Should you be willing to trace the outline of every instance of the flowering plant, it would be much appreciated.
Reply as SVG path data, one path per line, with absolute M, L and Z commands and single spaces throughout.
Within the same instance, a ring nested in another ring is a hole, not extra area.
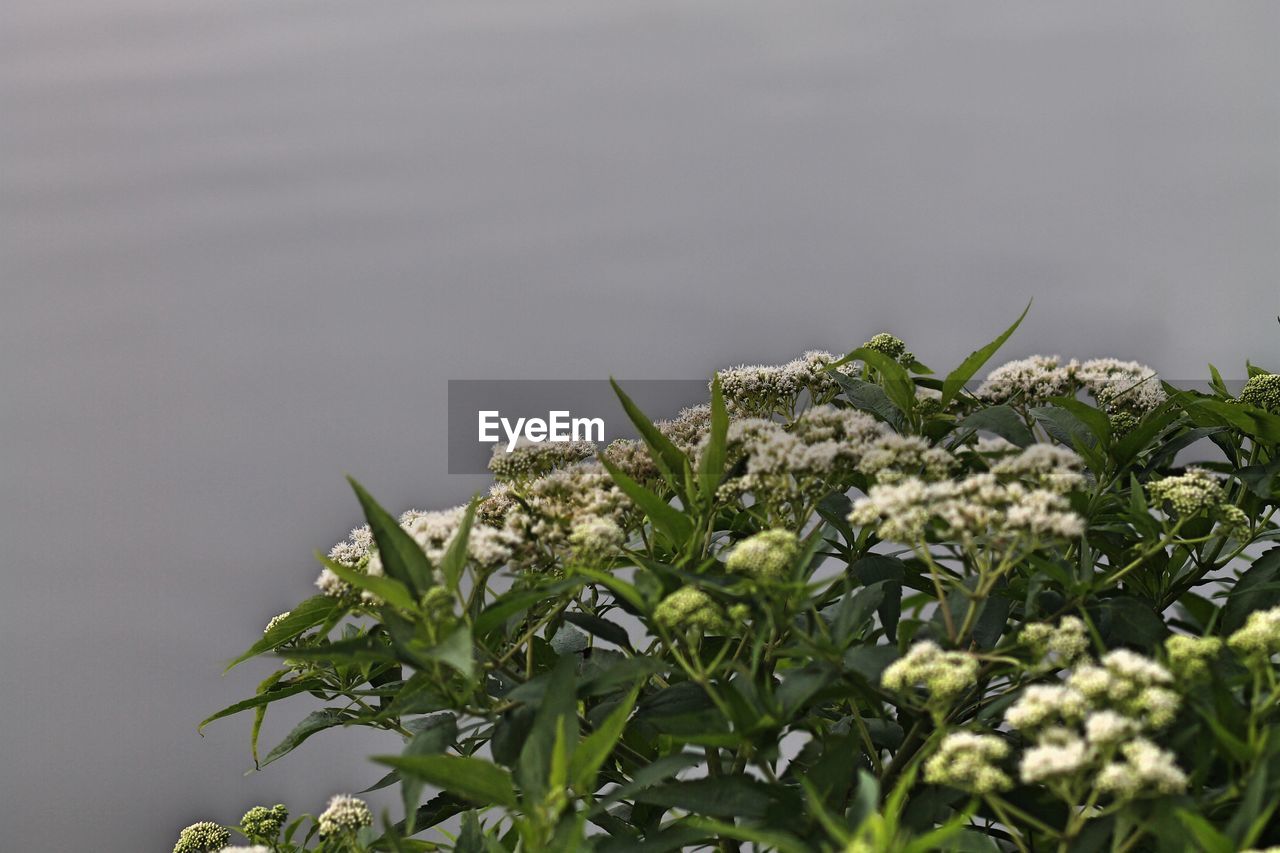
M 495 452 L 493 490 L 462 508 L 391 515 L 354 484 L 368 522 L 323 557 L 318 594 L 276 618 L 238 662 L 262 655 L 280 664 L 253 696 L 215 714 L 254 713 L 254 762 L 269 765 L 321 731 L 360 725 L 398 733 L 404 749 L 374 758 L 403 796 L 403 812 L 375 817 L 361 799 L 340 795 L 317 817 L 288 821 L 284 806 L 255 808 L 235 827 L 201 823 L 184 830 L 174 853 L 240 849 L 280 851 L 654 851 L 696 849 L 785 851 L 1229 851 L 1280 843 L 1280 690 L 1273 658 L 1280 650 L 1280 539 L 1280 377 L 1250 366 L 1248 384 L 1234 396 L 1214 370 L 1206 391 L 1177 390 L 1140 363 L 1036 357 L 999 366 L 974 388 L 970 383 L 1018 323 L 939 379 L 896 338 L 882 333 L 842 358 L 814 352 L 786 365 L 737 367 L 716 375 L 708 404 L 655 424 L 617 391 L 641 438 L 609 444 L 526 444 Z M 302 693 L 323 704 L 263 757 L 256 736 L 270 704 Z M 234 835 L 257 847 L 228 848 Z

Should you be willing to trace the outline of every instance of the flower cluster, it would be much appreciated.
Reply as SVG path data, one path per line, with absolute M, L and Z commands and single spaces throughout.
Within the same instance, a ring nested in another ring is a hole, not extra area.
M 1175 514 L 1184 518 L 1202 514 L 1209 514 L 1229 530 L 1248 530 L 1248 518 L 1242 510 L 1228 501 L 1220 482 L 1210 472 L 1197 468 L 1188 468 L 1183 475 L 1166 477 L 1149 484 L 1147 488 L 1151 500 L 1158 505 L 1168 504 Z
M 1280 652 L 1280 606 L 1267 610 L 1250 613 L 1244 626 L 1229 636 L 1227 642 L 1232 650 L 1248 658 L 1265 660 Z
M 1237 399 L 1241 402 L 1255 406 L 1272 413 L 1280 414 L 1280 374 L 1265 373 L 1251 376 L 1239 394 Z
M 215 823 L 203 821 L 191 825 L 183 829 L 180 833 L 172 853 L 214 853 L 222 850 L 228 845 L 231 836 L 229 830 Z
M 288 808 L 282 804 L 277 804 L 269 808 L 262 806 L 256 806 L 248 810 L 241 819 L 240 828 L 248 838 L 255 841 L 272 842 L 276 839 L 288 819 Z
M 796 535 L 789 530 L 773 529 L 756 534 L 736 544 L 729 553 L 725 563 L 728 572 L 750 578 L 759 582 L 781 582 L 789 579 L 794 561 L 799 552 L 799 543 Z
M 318 816 L 318 825 L 320 837 L 329 838 L 346 834 L 353 834 L 361 828 L 372 825 L 372 814 L 368 806 L 364 801 L 349 795 L 337 795 L 331 799 L 326 809 Z
M 545 475 L 556 469 L 593 457 L 597 451 L 597 446 L 589 441 L 551 442 L 535 442 L 521 438 L 510 451 L 500 442 L 494 445 L 493 453 L 488 466 L 498 483 L 522 483 Z
M 906 348 L 906 343 L 899 338 L 887 332 L 882 332 L 875 335 L 863 344 L 863 348 L 879 352 L 905 365 L 911 365 L 915 360 L 914 354 Z
M 613 519 L 606 517 L 595 517 L 584 520 L 572 528 L 569 537 L 569 542 L 572 547 L 574 555 L 580 560 L 593 561 L 607 557 L 618 551 L 626 541 L 625 533 Z
M 1146 793 L 1173 793 L 1185 787 L 1186 778 L 1171 755 L 1145 736 L 1170 724 L 1177 713 L 1181 697 L 1171 689 L 1172 674 L 1156 662 L 1123 648 L 1106 653 L 1099 662 L 1087 660 L 1075 664 L 1064 683 L 1030 685 L 1006 712 L 1003 719 L 1013 729 L 1029 738 L 1030 744 L 1022 755 L 1018 771 L 1024 784 L 1045 784 L 1069 802 L 1083 790 L 1095 787 L 1120 799 L 1130 799 Z
M 955 458 L 943 448 L 930 445 L 925 439 L 917 436 L 905 436 L 894 433 L 886 433 L 864 448 L 856 467 L 859 472 L 880 483 L 895 483 L 910 477 L 915 477 L 928 481 L 938 480 L 946 477 L 956 464 Z
M 502 521 L 504 532 L 513 542 L 511 564 L 521 569 L 538 570 L 546 569 L 582 543 L 586 529 L 604 532 L 595 522 L 607 520 L 624 533 L 628 528 L 631 502 L 616 486 L 600 462 L 588 461 L 557 470 L 528 484 L 520 491 L 519 498 L 509 503 Z M 578 544 L 571 541 L 574 531 L 579 531 Z
M 824 351 L 809 351 L 799 358 L 780 365 L 743 365 L 718 372 L 718 376 L 726 402 L 733 409 L 745 415 L 766 416 L 773 414 L 789 414 L 794 413 L 801 395 L 807 392 L 812 401 L 823 401 L 838 388 L 828 368 L 838 360 L 836 356 Z M 849 371 L 850 367 L 846 365 L 838 369 Z
M 694 586 L 685 586 L 665 597 L 654 609 L 653 618 L 656 624 L 675 633 L 720 633 L 728 628 L 729 622 L 723 609 L 708 593 Z
M 772 507 L 801 506 L 825 496 L 851 475 L 869 445 L 886 434 L 884 427 L 871 416 L 862 412 L 823 405 L 812 408 L 802 414 L 789 426 L 761 418 L 748 418 L 732 422 L 728 429 L 727 447 L 731 464 L 741 464 L 743 473 L 721 486 L 721 498 L 732 499 L 748 493 L 759 502 Z
M 1083 521 L 1072 509 L 1065 495 L 1047 488 L 1026 486 L 1020 482 L 1002 482 L 995 473 L 972 474 L 962 479 L 929 483 L 913 477 L 895 483 L 875 485 L 854 504 L 848 520 L 857 525 L 875 525 L 877 534 L 883 539 L 915 545 L 923 542 L 932 525 L 942 536 L 963 539 L 987 537 L 999 540 L 1027 540 L 1032 542 L 1079 537 L 1083 530 Z
M 1078 617 L 1066 616 L 1055 626 L 1043 622 L 1027 623 L 1020 634 L 1021 642 L 1030 647 L 1036 660 L 1036 669 L 1041 670 L 1069 666 L 1087 654 L 1090 648 L 1090 641 L 1085 623 Z
M 1011 361 L 994 369 L 976 391 L 976 397 L 989 403 L 1019 402 L 1028 405 L 1042 404 L 1054 397 L 1070 396 L 1078 389 L 1088 390 L 1103 408 L 1113 412 L 1126 412 L 1136 417 L 1164 403 L 1166 395 L 1155 371 L 1141 363 L 1110 358 L 1094 359 L 1082 362 L 1074 360 L 1064 361 L 1058 356 L 1035 355 L 1028 358 Z
M 465 505 L 446 510 L 426 512 L 411 510 L 401 515 L 400 524 L 414 539 L 423 550 L 433 565 L 438 565 L 459 532 L 466 513 Z M 477 566 L 483 569 L 491 569 L 509 561 L 516 543 L 515 535 L 509 531 L 480 524 L 472 526 L 466 543 L 468 558 Z
M 935 709 L 945 708 L 977 682 L 978 660 L 962 652 L 946 651 L 932 641 L 921 641 L 914 644 L 905 655 L 886 668 L 880 678 L 885 688 L 897 693 L 905 694 L 921 686 L 929 693 L 928 704 Z
M 1179 680 L 1190 682 L 1199 681 L 1209 674 L 1211 664 L 1220 655 L 1224 644 L 1222 639 L 1217 637 L 1197 637 L 1175 634 L 1167 638 L 1164 645 L 1169 668 Z
M 959 731 L 948 734 L 942 741 L 937 751 L 924 764 L 924 778 L 927 783 L 944 785 L 979 795 L 1005 790 L 1012 787 L 1012 781 L 1006 772 L 998 767 L 998 763 L 1009 755 L 1009 744 L 1002 738 L 995 735 Z

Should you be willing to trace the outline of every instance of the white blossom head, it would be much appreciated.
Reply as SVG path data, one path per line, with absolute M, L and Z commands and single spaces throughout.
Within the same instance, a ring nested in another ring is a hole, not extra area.
M 896 693 L 905 694 L 915 688 L 922 687 L 929 692 L 929 704 L 939 708 L 947 706 L 976 684 L 978 665 L 977 659 L 962 652 L 946 651 L 931 641 L 921 641 L 914 644 L 905 655 L 886 668 L 881 676 L 881 682 L 888 689 Z
M 799 539 L 790 530 L 774 529 L 760 532 L 734 545 L 730 551 L 725 563 L 729 573 L 751 578 L 761 582 L 782 582 L 790 578 L 794 562 L 799 552 Z
M 1009 745 L 999 736 L 959 731 L 947 735 L 942 741 L 936 753 L 927 760 L 924 767 L 924 778 L 927 783 L 944 785 L 979 795 L 1005 790 L 1012 787 L 1012 780 L 997 764 L 1009 755 Z
M 1274 655 L 1280 652 L 1280 606 L 1264 611 L 1255 611 L 1249 614 L 1244 626 L 1230 635 L 1227 641 L 1232 650 L 1241 655 L 1258 660 L 1268 660 Z
M 346 834 L 353 834 L 360 829 L 372 825 L 372 814 L 367 804 L 361 799 L 348 795 L 336 795 L 330 800 L 326 809 L 318 817 L 319 835 L 325 839 Z

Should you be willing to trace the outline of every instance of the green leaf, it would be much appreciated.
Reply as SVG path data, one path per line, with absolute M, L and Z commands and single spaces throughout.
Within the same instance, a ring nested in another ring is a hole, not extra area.
M 1272 414 L 1263 409 L 1236 402 L 1231 402 L 1205 397 L 1189 398 L 1184 404 L 1184 410 L 1199 425 L 1230 425 L 1247 435 L 1267 444 L 1280 444 L 1280 415 Z
M 876 684 L 884 670 L 900 656 L 896 647 L 890 646 L 862 645 L 856 646 L 844 654 L 843 664 L 846 669 L 859 675 L 872 684 Z
M 1021 417 L 1014 409 L 1006 405 L 994 405 L 976 411 L 961 420 L 958 425 L 959 429 L 967 431 L 982 431 L 1001 436 L 1019 447 L 1026 447 L 1035 442 L 1034 436 Z
M 683 472 L 689 467 L 689 461 L 685 454 L 674 445 L 635 404 L 612 377 L 610 383 L 619 399 L 627 415 L 652 453 L 655 462 L 663 476 L 673 489 L 680 490 Z
M 334 599 L 321 595 L 317 595 L 299 604 L 269 630 L 264 633 L 263 637 L 226 666 L 227 671 L 246 660 L 271 651 L 292 640 L 314 627 L 326 622 L 342 612 L 342 605 Z
M 575 659 L 571 656 L 560 657 L 547 678 L 547 687 L 536 713 L 530 733 L 524 743 L 514 772 L 525 795 L 539 797 L 547 790 L 553 767 L 557 738 L 567 737 L 568 743 L 576 743 L 577 725 L 577 704 L 575 680 Z
M 377 545 L 379 555 L 386 573 L 406 586 L 419 596 L 435 585 L 432 566 L 427 556 L 412 537 L 400 525 L 398 520 L 381 507 L 354 478 L 348 478 L 361 504 Z
M 826 369 L 839 377 L 838 367 L 851 361 L 861 360 L 879 374 L 879 383 L 887 397 L 902 414 L 909 414 L 914 411 L 916 404 L 916 386 L 906 369 L 896 361 L 881 352 L 864 347 L 859 347 L 831 365 Z
M 329 559 L 318 551 L 316 555 L 321 563 L 336 575 L 354 588 L 370 592 L 389 604 L 407 611 L 412 611 L 415 607 L 413 595 L 405 585 L 391 577 L 370 575 Z
M 1203 853 L 1235 853 L 1237 847 L 1231 839 L 1217 830 L 1202 816 L 1184 809 L 1178 809 L 1176 815 L 1194 838 Z
M 471 757 L 448 755 L 418 755 L 414 756 L 375 756 L 373 761 L 396 768 L 404 775 L 411 775 L 452 794 L 465 798 L 480 805 L 497 805 L 515 809 L 518 803 L 511 775 L 506 769 L 487 761 Z
M 507 591 L 489 605 L 476 619 L 474 623 L 475 635 L 483 637 L 513 616 L 537 603 L 557 597 L 562 593 L 575 590 L 583 584 L 583 579 L 569 578 L 523 592 Z
M 691 753 L 676 753 L 658 757 L 652 763 L 642 766 L 632 774 L 632 780 L 601 796 L 589 812 L 594 814 L 621 800 L 630 799 L 636 793 L 654 785 L 681 771 L 700 764 L 704 760 L 702 755 Z
M 459 625 L 439 643 L 426 652 L 427 656 L 454 669 L 465 678 L 469 679 L 474 677 L 474 650 L 470 630 L 465 623 Z
M 1031 307 L 1031 301 L 1013 324 L 994 340 L 985 346 L 969 355 L 958 367 L 948 374 L 943 383 L 941 402 L 944 407 L 950 402 L 963 387 L 1005 342 L 1018 327 Z
M 476 511 L 477 500 L 473 499 L 467 506 L 455 535 L 442 559 L 440 568 L 447 587 L 452 592 L 456 592 L 468 557 L 468 542 Z
M 566 612 L 563 617 L 568 622 L 596 636 L 624 649 L 630 649 L 631 645 L 629 637 L 625 629 L 619 625 L 595 615 L 579 612 Z
M 703 501 L 708 505 L 714 502 L 716 492 L 723 477 L 726 462 L 728 418 L 718 373 L 711 383 L 711 421 L 707 444 L 703 451 L 699 464 L 699 479 Z
M 702 817 L 691 817 L 685 823 L 692 827 L 710 832 L 721 838 L 729 838 L 752 843 L 759 849 L 770 849 L 785 853 L 807 853 L 812 849 L 791 834 L 779 831 L 760 829 L 724 822 Z
M 890 400 L 883 388 L 876 384 L 856 377 L 852 377 L 834 370 L 831 374 L 842 389 L 844 396 L 853 407 L 869 413 L 886 422 L 897 431 L 903 431 L 904 419 L 902 410 Z
M 457 737 L 457 718 L 451 714 L 439 714 L 427 719 L 427 725 L 410 740 L 402 754 L 406 757 L 442 754 Z M 413 835 L 423 783 L 420 777 L 410 776 L 401 780 L 402 798 L 405 811 L 405 825 L 407 834 Z
M 717 777 L 674 781 L 639 792 L 633 798 L 635 802 L 680 809 L 691 813 L 716 817 L 739 817 L 763 819 L 783 790 L 743 775 L 725 775 Z
M 618 742 L 634 707 L 639 691 L 638 687 L 633 689 L 625 699 L 617 705 L 597 728 L 579 744 L 572 758 L 570 776 L 573 786 L 583 793 L 594 792 L 596 775 Z
M 1045 430 L 1053 439 L 1068 447 L 1086 448 L 1094 446 L 1098 440 L 1092 430 L 1075 414 L 1059 406 L 1042 406 L 1029 409 L 1029 413 Z
M 1235 476 L 1248 487 L 1251 492 L 1266 501 L 1274 502 L 1280 499 L 1280 459 L 1266 464 L 1253 465 L 1242 468 L 1235 472 Z
M 278 700 L 320 687 L 322 683 L 314 679 L 307 679 L 302 681 L 286 682 L 285 686 L 272 689 L 250 698 L 242 700 L 224 708 L 200 722 L 197 732 L 202 732 L 205 727 L 212 722 L 247 710 L 263 707 Z
M 672 545 L 678 547 L 687 541 L 693 530 L 692 522 L 685 514 L 632 479 L 601 455 L 598 459 L 606 469 L 617 486 L 644 512 L 655 528 L 670 541 Z
M 570 570 L 577 574 L 600 583 L 621 599 L 625 601 L 637 612 L 643 612 L 648 608 L 644 598 L 635 586 L 606 572 L 580 566 L 575 566 Z
M 1066 397 L 1054 397 L 1049 399 L 1053 405 L 1066 410 L 1076 417 L 1098 441 L 1106 442 L 1110 438 L 1111 432 L 1110 421 L 1106 413 L 1077 399 Z
M 312 712 L 305 718 L 275 747 L 267 755 L 262 762 L 262 766 L 268 765 L 292 751 L 311 736 L 323 730 L 344 724 L 354 717 L 342 709 L 330 708 Z

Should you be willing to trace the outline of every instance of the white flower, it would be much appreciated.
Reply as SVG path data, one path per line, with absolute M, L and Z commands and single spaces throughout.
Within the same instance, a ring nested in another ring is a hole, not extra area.
M 1229 636 L 1228 645 L 1237 653 L 1258 657 L 1269 657 L 1280 651 L 1280 606 L 1269 610 L 1250 613 L 1244 626 Z
M 1090 713 L 1085 720 L 1084 726 L 1088 742 L 1095 745 L 1113 745 L 1133 735 L 1138 729 L 1137 724 L 1131 719 L 1111 710 L 1103 710 Z
M 401 525 L 414 539 L 434 565 L 438 565 L 451 545 L 459 530 L 466 512 L 466 506 L 458 506 L 447 510 L 427 512 L 412 510 L 403 514 L 400 520 Z M 514 539 L 510 532 L 485 524 L 472 523 L 467 541 L 467 553 L 470 560 L 482 567 L 493 568 L 501 565 L 511 558 Z
M 1007 743 L 998 736 L 959 731 L 947 735 L 940 744 L 938 750 L 925 764 L 925 781 L 931 784 L 940 784 L 979 794 L 983 794 L 1006 789 L 1013 785 L 1010 779 L 995 763 L 1007 757 L 1009 750 Z
M 1169 794 L 1178 793 L 1185 789 L 1187 782 L 1186 774 L 1177 766 L 1174 755 L 1146 739 L 1139 738 L 1122 745 L 1120 750 L 1124 760 L 1109 763 L 1098 775 L 1097 784 L 1100 790 L 1114 794 L 1121 799 L 1131 799 L 1144 794 Z
M 991 466 L 991 472 L 1002 478 L 1012 478 L 1030 482 L 1037 486 L 1058 494 L 1064 494 L 1081 488 L 1085 483 L 1083 472 L 1084 463 L 1080 456 L 1071 450 L 1047 443 L 1037 443 L 1029 446 L 1016 455 L 1000 459 Z
M 887 689 L 899 693 L 904 693 L 917 686 L 923 686 L 929 691 L 931 702 L 945 705 L 976 684 L 978 660 L 961 652 L 945 651 L 932 641 L 921 641 L 914 644 L 905 655 L 885 669 L 881 676 L 882 683 Z
M 1050 722 L 1074 722 L 1080 720 L 1088 711 L 1087 699 L 1079 691 L 1064 685 L 1032 685 L 1027 687 L 1019 699 L 1005 713 L 1004 720 L 1016 729 L 1029 729 L 1043 726 Z
M 291 611 L 285 611 L 273 617 L 269 620 L 264 628 L 263 633 L 264 635 L 268 633 L 290 615 Z
M 522 437 L 510 451 L 500 442 L 495 444 L 488 466 L 498 482 L 509 483 L 521 483 L 545 475 L 551 471 L 593 457 L 599 448 L 592 441 L 544 442 L 535 442 Z
M 1031 784 L 1074 774 L 1086 766 L 1092 757 L 1092 751 L 1084 741 L 1076 737 L 1069 737 L 1057 742 L 1037 745 L 1025 751 L 1020 764 L 1020 775 L 1024 783 Z
M 372 824 L 372 813 L 364 801 L 349 795 L 338 795 L 331 798 L 325 811 L 320 814 L 318 822 L 320 836 L 325 838 L 346 833 L 353 833 L 359 829 Z
M 1072 385 L 1072 375 L 1078 364 L 1073 361 L 1063 364 L 1059 356 L 1034 355 L 1028 358 L 1008 362 L 992 370 L 976 392 L 976 397 L 992 403 L 1002 403 L 1017 399 L 1030 405 L 1042 402 L 1051 397 L 1069 395 Z
M 1074 376 L 1107 410 L 1125 409 L 1141 413 L 1149 412 L 1165 401 L 1166 396 L 1157 374 L 1152 368 L 1133 361 L 1122 361 L 1112 358 L 1101 358 L 1086 361 L 1077 368 Z
M 875 524 L 877 535 L 886 540 L 915 544 L 923 539 L 930 521 L 936 519 L 942 523 L 942 533 L 955 537 L 995 536 L 1031 539 L 1076 538 L 1083 532 L 1083 520 L 1071 510 L 1069 502 L 1060 494 L 1043 489 L 1026 487 L 1020 483 L 1002 483 L 992 473 L 979 473 L 957 480 L 926 483 L 913 477 L 895 483 L 872 486 L 866 496 L 856 501 L 848 520 L 857 525 Z

